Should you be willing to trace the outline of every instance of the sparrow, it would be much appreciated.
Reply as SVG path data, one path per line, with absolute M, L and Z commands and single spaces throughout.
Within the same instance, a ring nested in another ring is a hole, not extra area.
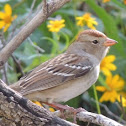
M 90 30 L 85 30 L 79 33 L 78 37 L 76 39 L 68 48 L 64 53 L 59 55 L 54 58 L 47 61 L 41 64 L 25 76 L 20 79 L 19 81 L 14 84 L 13 83 L 10 87 L 16 91 L 20 93 L 27 98 L 34 101 L 37 101 L 49 103 L 56 103 L 65 102 L 83 93 L 93 85 L 97 80 L 99 75 L 100 69 L 100 64 L 102 60 L 106 55 L 109 49 L 109 47 L 117 43 L 118 42 L 114 40 L 109 38 L 104 34 L 101 32 L 96 30 L 92 30 L 88 29 Z

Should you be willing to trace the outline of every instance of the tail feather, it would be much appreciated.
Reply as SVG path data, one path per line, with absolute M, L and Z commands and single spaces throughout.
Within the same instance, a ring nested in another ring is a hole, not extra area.
M 20 93 L 21 92 L 21 88 L 20 85 L 21 81 L 19 81 L 15 83 L 10 85 L 10 89 L 11 88 L 16 91 Z

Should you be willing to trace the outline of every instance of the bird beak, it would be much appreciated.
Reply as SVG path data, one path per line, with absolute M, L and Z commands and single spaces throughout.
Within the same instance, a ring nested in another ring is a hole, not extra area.
M 111 46 L 117 44 L 118 42 L 112 39 L 108 38 L 107 39 L 104 43 L 105 46 Z

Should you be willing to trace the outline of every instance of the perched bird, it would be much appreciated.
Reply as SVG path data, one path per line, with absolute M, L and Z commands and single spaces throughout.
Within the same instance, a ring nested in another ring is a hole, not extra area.
M 77 38 L 68 48 L 65 53 L 59 55 L 54 58 L 43 63 L 34 69 L 24 77 L 19 80 L 19 81 L 12 85 L 10 87 L 20 93 L 24 96 L 31 100 L 40 101 L 50 103 L 54 103 L 65 102 L 81 94 L 87 90 L 91 85 L 95 83 L 98 78 L 101 60 L 105 57 L 108 51 L 109 47 L 117 43 L 115 40 L 109 38 L 104 34 L 96 30 L 85 30 L 81 32 L 80 32 Z

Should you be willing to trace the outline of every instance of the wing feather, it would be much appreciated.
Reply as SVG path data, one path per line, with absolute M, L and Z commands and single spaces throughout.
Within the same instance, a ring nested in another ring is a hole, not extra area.
M 65 82 L 78 78 L 83 76 L 93 68 L 93 66 L 88 57 L 82 57 L 77 55 L 71 54 L 67 54 L 65 53 L 58 56 L 53 59 L 46 62 L 40 65 L 32 71 L 25 77 L 23 79 L 20 84 L 21 89 L 21 93 L 25 95 L 26 94 L 36 91 L 44 90 L 49 88 L 53 88 L 54 87 L 62 84 Z

